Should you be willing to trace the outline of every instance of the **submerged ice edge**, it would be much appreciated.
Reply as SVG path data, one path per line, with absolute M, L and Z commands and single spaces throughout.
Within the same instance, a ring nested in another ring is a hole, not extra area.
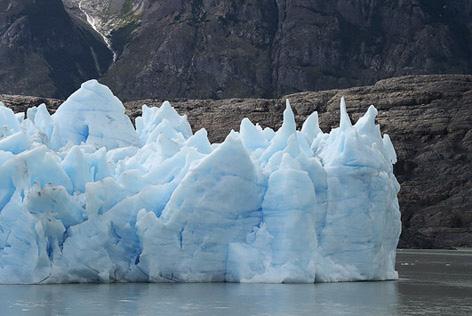
M 54 115 L 50 115 L 44 105 L 28 109 L 27 113 L 15 113 L 0 105 L 0 283 L 128 282 L 300 282 L 304 283 L 396 279 L 395 254 L 401 227 L 397 196 L 399 185 L 393 173 L 396 154 L 388 135 L 382 135 L 375 121 L 377 110 L 372 106 L 353 126 L 347 113 L 344 97 L 340 106 L 340 126 L 327 134 L 320 131 L 317 112 L 309 116 L 299 132 L 288 99 L 281 128 L 276 131 L 255 125 L 247 118 L 242 120 L 239 132 L 232 131 L 222 144 L 210 144 L 205 128 L 193 133 L 185 116 L 180 116 L 167 101 L 160 108 L 143 106 L 142 116 L 136 119 L 136 129 L 124 112 L 124 106 L 107 87 L 93 80 L 85 83 L 62 104 Z

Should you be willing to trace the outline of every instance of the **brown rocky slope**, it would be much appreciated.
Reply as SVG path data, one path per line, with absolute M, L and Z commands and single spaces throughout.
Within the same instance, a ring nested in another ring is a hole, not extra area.
M 399 159 L 394 171 L 401 185 L 399 197 L 402 215 L 403 231 L 399 246 L 406 248 L 472 247 L 472 75 L 431 75 L 400 77 L 378 81 L 375 85 L 348 89 L 297 93 L 278 99 L 177 100 L 171 102 L 180 113 L 186 113 L 194 130 L 206 127 L 212 141 L 222 141 L 231 129 L 238 130 L 240 120 L 246 116 L 262 125 L 276 128 L 280 125 L 285 98 L 290 98 L 299 125 L 313 111 L 319 111 L 321 128 L 326 131 L 338 125 L 338 105 L 340 97 L 344 95 L 348 103 L 348 110 L 354 121 L 366 111 L 370 104 L 374 104 L 379 111 L 378 121 L 383 131 L 389 134 L 395 146 Z M 0 96 L 0 99 L 16 111 L 24 111 L 25 107 L 35 105 L 45 101 L 53 111 L 61 101 L 17 96 Z M 161 100 L 142 100 L 126 103 L 128 114 L 133 117 L 140 115 L 141 104 L 160 105 Z

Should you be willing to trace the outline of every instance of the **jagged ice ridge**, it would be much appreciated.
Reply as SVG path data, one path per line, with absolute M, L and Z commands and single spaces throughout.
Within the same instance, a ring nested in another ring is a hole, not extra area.
M 44 105 L 28 109 L 27 113 L 15 113 L 0 105 L 0 283 L 125 282 L 195 282 L 200 281 L 259 282 L 319 282 L 396 279 L 395 254 L 401 227 L 397 196 L 399 185 L 393 173 L 396 154 L 388 135 L 383 136 L 375 122 L 377 111 L 373 106 L 352 126 L 342 98 L 340 127 L 326 134 L 320 130 L 316 111 L 308 117 L 301 130 L 297 131 L 293 113 L 287 100 L 283 124 L 277 131 L 255 125 L 246 118 L 242 120 L 239 132 L 232 131 L 222 144 L 210 144 L 205 128 L 193 133 L 185 116 L 180 116 L 167 101 L 159 108 L 143 106 L 142 116 L 136 119 L 136 129 L 125 114 L 124 106 L 107 87 L 93 80 L 85 83 L 61 105 L 55 114 L 50 115 Z

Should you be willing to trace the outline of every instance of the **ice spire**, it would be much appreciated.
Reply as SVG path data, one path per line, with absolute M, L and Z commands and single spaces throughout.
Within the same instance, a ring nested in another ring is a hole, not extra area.
M 290 134 L 296 131 L 296 126 L 294 114 L 291 107 L 289 100 L 288 98 L 286 101 L 286 109 L 284 110 L 283 117 L 283 123 L 281 129 L 282 129 Z
M 305 137 L 309 143 L 311 146 L 311 144 L 318 134 L 322 132 L 319 126 L 319 122 L 318 115 L 317 111 L 315 111 L 307 117 L 307 118 L 303 124 L 301 131 L 301 132 Z
M 254 125 L 248 118 L 244 118 L 241 122 L 240 126 L 240 130 L 241 138 L 243 143 L 246 148 L 254 149 L 267 146 L 267 142 L 263 135 L 262 130 L 259 126 Z
M 345 100 L 344 95 L 342 98 L 341 96 L 340 107 L 340 127 L 342 130 L 347 128 L 352 127 L 352 124 L 348 114 L 347 113 Z
M 286 108 L 283 114 L 283 121 L 282 125 L 276 133 L 272 139 L 270 144 L 261 156 L 259 161 L 267 162 L 276 152 L 284 150 L 288 143 L 289 137 L 296 134 L 296 124 L 293 111 L 292 111 L 289 100 L 287 98 L 286 103 Z
M 370 137 L 374 137 L 376 139 L 380 141 L 381 137 L 380 129 L 378 125 L 376 125 L 375 120 L 378 113 L 377 109 L 372 105 L 368 108 L 368 109 L 366 113 L 356 122 L 355 127 L 359 133 Z

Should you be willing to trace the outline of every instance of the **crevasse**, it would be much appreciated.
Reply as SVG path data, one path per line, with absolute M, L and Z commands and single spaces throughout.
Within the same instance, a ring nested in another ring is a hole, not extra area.
M 293 113 L 287 100 L 282 127 L 276 132 L 243 119 L 239 132 L 232 131 L 222 144 L 210 144 L 203 128 L 194 134 L 185 116 L 181 116 L 165 101 L 160 108 L 143 107 L 142 116 L 136 119 L 136 129 L 124 112 L 124 106 L 107 87 L 93 80 L 85 83 L 63 103 L 54 115 L 50 115 L 43 104 L 18 115 L 0 105 L 0 283 L 125 282 L 200 282 L 217 281 L 240 282 L 322 282 L 395 279 L 395 253 L 401 226 L 397 195 L 399 188 L 391 166 L 396 162 L 395 150 L 387 134 L 382 137 L 379 126 L 374 123 L 377 111 L 373 106 L 353 126 L 341 99 L 341 126 L 326 134 L 319 129 L 317 112 L 308 117 L 301 130 L 297 131 Z

